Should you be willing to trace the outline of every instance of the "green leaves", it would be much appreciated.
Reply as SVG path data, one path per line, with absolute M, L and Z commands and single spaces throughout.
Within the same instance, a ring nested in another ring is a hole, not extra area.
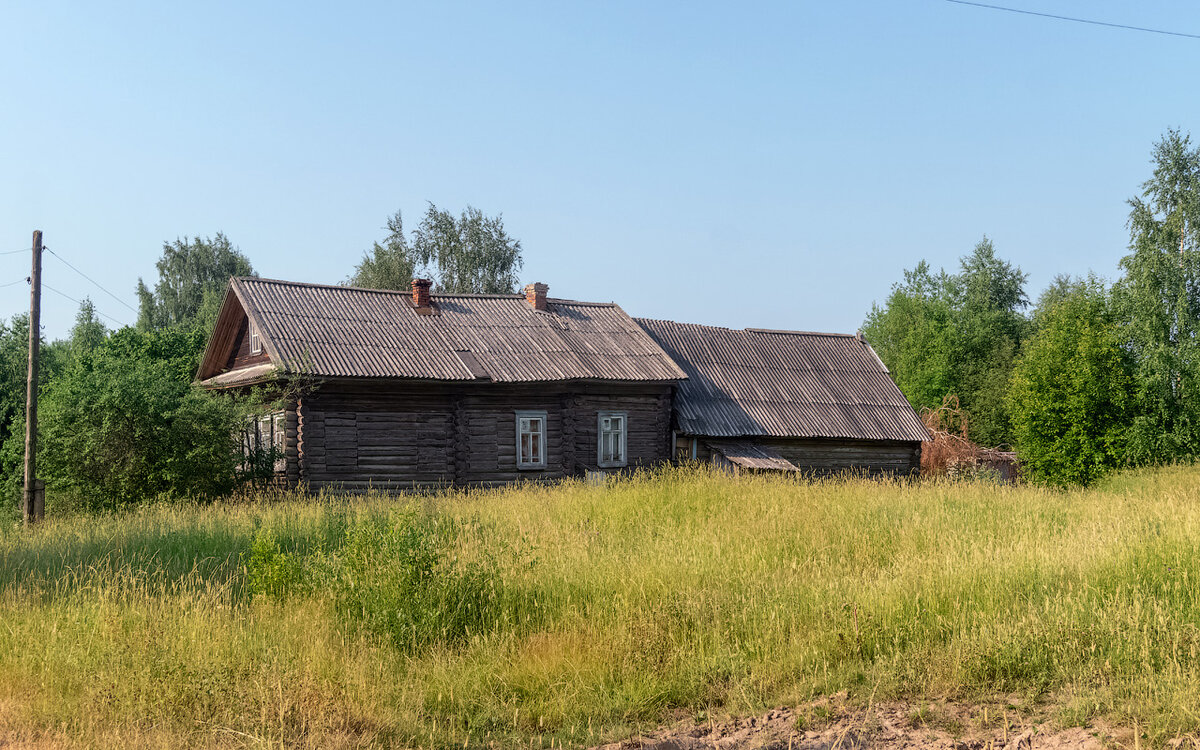
M 1013 441 L 1004 399 L 1008 378 L 1029 323 L 1020 311 L 1029 304 L 1024 290 L 1026 275 L 1018 268 L 996 257 L 991 241 L 985 236 L 971 253 L 961 259 L 959 274 L 932 273 L 924 260 L 905 274 L 904 282 L 895 286 L 884 307 L 874 306 L 863 327 L 868 340 L 887 365 L 897 385 L 915 408 L 936 407 L 947 394 L 955 394 L 971 416 L 971 438 L 984 445 L 996 445 Z
M 41 474 L 55 490 L 72 494 L 85 506 L 112 508 L 166 494 L 178 497 L 212 497 L 231 491 L 235 480 L 236 444 L 234 434 L 239 423 L 238 404 L 232 399 L 215 397 L 191 383 L 204 333 L 197 329 L 171 329 L 146 333 L 125 327 L 93 351 L 84 353 L 44 389 L 40 408 L 41 446 Z
M 346 281 L 347 285 L 369 288 L 407 290 L 414 275 L 431 276 L 435 281 L 437 290 L 444 293 L 481 293 L 486 294 L 515 293 L 518 283 L 517 275 L 523 264 L 520 242 L 506 234 L 501 216 L 489 217 L 469 205 L 458 218 L 430 203 L 420 224 L 410 239 L 405 235 L 400 211 L 388 219 L 389 234 L 383 244 L 375 243 Z
M 1108 291 L 1099 279 L 1092 277 L 1062 286 L 1037 312 L 1038 331 L 1028 340 L 1014 370 L 1007 396 L 1018 449 L 1027 478 L 1055 485 L 1087 485 L 1125 462 L 1128 423 L 1133 412 L 1133 362 L 1122 344 L 1122 336 Z
M 220 232 L 213 238 L 178 239 L 172 243 L 164 243 L 162 256 L 156 265 L 160 277 L 152 292 L 140 278 L 136 289 L 139 299 L 138 329 L 150 330 L 180 325 L 209 329 L 214 322 L 229 279 L 233 276 L 253 276 L 254 272 L 249 260 Z

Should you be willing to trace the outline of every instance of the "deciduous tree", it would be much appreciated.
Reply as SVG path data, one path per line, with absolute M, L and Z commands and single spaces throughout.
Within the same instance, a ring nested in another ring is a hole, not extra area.
M 1016 442 L 1026 477 L 1054 485 L 1087 485 L 1125 461 L 1128 424 L 1133 395 L 1133 363 L 1128 351 L 1122 347 L 1118 319 L 1104 284 L 1094 277 L 1066 282 L 1060 281 L 1053 295 L 1045 295 L 1035 315 L 1038 325 L 1015 365 L 1007 398 Z
M 214 322 L 230 276 L 254 276 L 254 271 L 248 259 L 221 233 L 212 238 L 179 239 L 164 244 L 162 256 L 156 265 L 159 277 L 152 292 L 139 277 L 137 288 L 139 303 L 138 329 L 151 330 L 181 325 L 196 325 L 208 329 Z
M 1191 145 L 1189 136 L 1170 130 L 1155 146 L 1153 153 L 1154 170 L 1151 178 L 1142 185 L 1142 194 L 1130 200 L 1130 252 L 1120 263 L 1126 274 L 1115 289 L 1129 343 L 1137 364 L 1138 406 L 1129 435 L 1131 458 L 1138 463 L 1151 463 L 1196 457 L 1200 452 L 1200 303 L 1200 150 Z

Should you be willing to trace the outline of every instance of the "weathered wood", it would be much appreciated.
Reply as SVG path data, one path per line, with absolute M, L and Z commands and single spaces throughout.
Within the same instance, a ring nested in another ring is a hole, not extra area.
M 27 371 L 26 416 L 24 470 L 24 523 L 31 524 L 40 521 L 43 515 L 38 505 L 36 470 L 38 410 L 38 386 L 40 355 L 40 315 L 42 248 L 42 231 L 33 232 L 31 287 L 29 329 Z
M 257 354 L 251 353 L 249 330 L 249 320 L 243 315 L 236 333 L 233 346 L 225 366 L 226 370 L 239 369 L 269 362 L 269 356 L 264 345 L 261 352 Z
M 612 385 L 584 383 L 511 385 L 499 384 L 446 385 L 423 383 L 364 384 L 359 382 L 326 383 L 317 394 L 305 399 L 302 435 L 304 472 L 310 487 L 376 486 L 371 482 L 432 481 L 462 485 L 561 479 L 596 463 L 596 410 L 621 410 L 630 414 L 627 447 L 631 466 L 650 465 L 667 459 L 665 425 L 669 423 L 669 388 L 655 384 Z M 547 412 L 546 436 L 547 469 L 529 471 L 516 469 L 516 415 L 517 410 L 538 410 Z

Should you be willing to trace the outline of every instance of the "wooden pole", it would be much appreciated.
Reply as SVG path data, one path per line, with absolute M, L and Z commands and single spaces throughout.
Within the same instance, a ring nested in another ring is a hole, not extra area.
M 40 312 L 42 249 L 42 231 L 36 230 L 33 234 L 31 288 L 27 381 L 25 453 L 24 474 L 24 520 L 27 525 L 41 521 L 44 512 L 38 497 L 36 474 L 38 380 L 40 345 Z

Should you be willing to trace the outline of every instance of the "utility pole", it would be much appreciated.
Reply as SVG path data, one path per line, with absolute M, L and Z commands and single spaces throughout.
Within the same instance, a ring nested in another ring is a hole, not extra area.
M 36 229 L 33 233 L 30 313 L 27 382 L 23 515 L 26 526 L 41 521 L 44 515 L 44 485 L 36 479 L 37 417 L 38 383 L 40 343 L 40 313 L 42 248 L 42 232 Z

